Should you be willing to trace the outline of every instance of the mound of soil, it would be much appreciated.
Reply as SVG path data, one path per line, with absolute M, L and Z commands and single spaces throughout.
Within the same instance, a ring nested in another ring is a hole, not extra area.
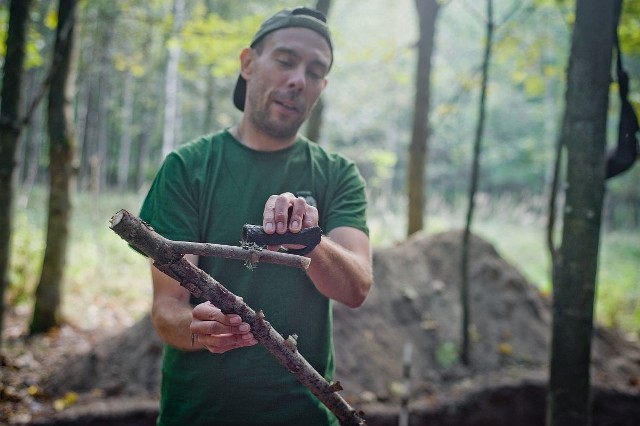
M 338 371 L 337 375 L 347 391 L 361 396 L 373 393 L 378 400 L 394 399 L 394 384 L 402 380 L 403 347 L 408 343 L 413 347 L 411 361 L 412 382 L 411 396 L 436 395 L 451 384 L 480 376 L 516 376 L 546 370 L 549 354 L 551 318 L 551 303 L 511 265 L 500 256 L 490 243 L 472 236 L 470 256 L 469 279 L 471 338 L 469 367 L 462 367 L 456 355 L 461 339 L 460 264 L 462 233 L 452 231 L 432 236 L 419 235 L 395 247 L 374 251 L 374 268 L 375 284 L 364 306 L 357 310 L 335 306 L 335 331 Z M 640 347 L 627 341 L 616 331 L 596 328 L 593 343 L 593 377 L 597 383 L 631 388 L 637 391 L 640 374 Z
M 394 247 L 374 250 L 374 286 L 364 306 L 354 311 L 336 303 L 334 307 L 337 366 L 336 378 L 345 390 L 341 392 L 348 401 L 366 412 L 369 424 L 396 424 L 401 399 L 410 397 L 413 424 L 513 424 L 515 418 L 531 419 L 533 425 L 543 413 L 551 318 L 549 301 L 533 286 L 488 243 L 476 237 L 472 237 L 470 273 L 470 300 L 471 338 L 469 366 L 463 366 L 456 355 L 461 333 L 461 313 L 459 291 L 461 233 L 452 231 L 432 236 L 420 235 Z M 98 343 L 88 352 L 71 357 L 50 375 L 46 385 L 48 394 L 62 395 L 70 391 L 99 397 L 85 397 L 83 401 L 104 403 L 105 398 L 139 398 L 148 414 L 148 401 L 155 401 L 159 393 L 161 345 L 148 316 L 121 334 Z M 640 419 L 640 346 L 627 341 L 615 331 L 598 328 L 594 334 L 592 380 L 594 387 L 594 413 L 605 413 L 603 418 L 616 419 L 615 413 L 621 410 L 626 419 Z M 67 410 L 64 415 L 52 416 L 36 424 L 72 424 L 55 422 L 65 416 L 80 416 L 82 406 Z M 408 395 L 404 394 L 403 371 L 411 373 Z M 94 419 L 90 424 L 107 424 Z M 403 366 L 403 358 L 411 363 Z

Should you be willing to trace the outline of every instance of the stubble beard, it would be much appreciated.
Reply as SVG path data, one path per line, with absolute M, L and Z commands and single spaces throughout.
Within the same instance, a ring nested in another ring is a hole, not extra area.
M 261 104 L 265 106 L 258 108 L 252 108 L 248 118 L 254 127 L 259 131 L 275 139 L 288 140 L 295 137 L 306 118 L 306 114 L 299 119 L 291 122 L 282 122 L 271 116 L 268 107 L 269 103 L 263 104 L 258 99 L 254 99 L 252 105 L 256 106 Z

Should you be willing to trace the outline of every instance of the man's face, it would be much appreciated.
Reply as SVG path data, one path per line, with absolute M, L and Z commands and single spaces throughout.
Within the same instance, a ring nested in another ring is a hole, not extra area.
M 325 39 L 314 31 L 304 28 L 293 27 L 275 31 L 266 37 L 260 48 L 243 53 L 242 75 L 247 81 L 247 98 L 244 110 L 249 120 L 256 129 L 276 139 L 289 139 L 295 136 L 300 127 L 306 119 L 327 83 L 326 77 L 331 61 L 331 51 Z

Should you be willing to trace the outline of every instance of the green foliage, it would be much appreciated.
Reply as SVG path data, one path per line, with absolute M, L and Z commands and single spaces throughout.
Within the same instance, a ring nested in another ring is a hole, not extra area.
M 457 346 L 452 342 L 444 342 L 437 347 L 436 352 L 436 360 L 439 366 L 446 369 L 455 365 L 459 363 L 459 359 L 458 350 Z
M 640 323 L 640 278 L 640 248 L 637 235 L 619 232 L 605 234 L 599 262 L 599 275 L 596 316 L 600 322 L 610 326 L 615 326 L 625 330 L 637 330 Z
M 40 214 L 37 218 L 23 209 L 17 209 L 14 218 L 14 228 L 12 234 L 9 276 L 8 301 L 9 305 L 19 305 L 31 302 L 39 277 L 41 266 L 41 260 L 44 254 L 44 247 L 43 234 L 36 231 L 42 231 L 42 218 Z
M 47 35 L 41 31 L 47 29 L 51 30 L 55 29 L 55 24 L 57 20 L 57 14 L 53 6 L 47 9 L 43 8 L 39 9 L 32 6 L 32 12 L 30 13 L 31 21 L 27 25 L 27 39 L 25 47 L 25 63 L 24 65 L 26 70 L 43 66 L 45 62 L 45 53 L 43 50 L 46 45 L 45 39 Z M 9 16 L 8 2 L 0 2 L 0 34 L 3 34 L 0 38 L 0 61 L 4 61 L 6 54 L 6 36 L 8 32 Z M 44 23 L 39 29 L 36 24 L 40 22 Z M 53 21 L 53 26 L 48 25 Z M 41 15 L 44 11 L 44 16 Z
M 397 155 L 391 151 L 380 149 L 373 149 L 366 152 L 366 160 L 371 163 L 374 167 L 372 176 L 370 176 L 367 182 L 370 189 L 379 189 L 392 175 L 393 169 L 398 160 Z
M 636 56 L 640 54 L 640 0 L 625 0 L 623 3 L 623 9 L 620 23 L 619 34 L 621 44 L 621 48 L 624 53 Z
M 209 14 L 205 13 L 204 5 L 196 6 L 193 16 L 197 17 L 187 22 L 184 27 L 182 34 L 182 47 L 191 60 L 186 61 L 180 71 L 186 76 L 190 75 L 195 78 L 193 65 L 210 67 L 214 76 L 221 78 L 237 76 L 240 50 L 249 44 L 252 33 L 258 28 L 264 17 L 260 15 L 249 15 L 236 20 L 227 20 L 214 13 Z

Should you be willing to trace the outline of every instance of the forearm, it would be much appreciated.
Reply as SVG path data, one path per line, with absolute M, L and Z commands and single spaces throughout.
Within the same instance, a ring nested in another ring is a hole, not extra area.
M 192 350 L 201 349 L 202 345 L 191 345 L 191 337 L 190 326 L 192 319 L 192 311 L 191 306 L 180 300 L 167 298 L 154 301 L 151 314 L 154 327 L 158 335 L 162 341 L 172 346 L 182 350 Z
M 343 234 L 335 234 L 335 241 L 331 235 L 327 237 L 323 236 L 321 242 L 310 254 L 311 264 L 307 272 L 317 289 L 325 296 L 342 303 L 352 308 L 358 307 L 364 302 L 373 282 L 368 240 L 363 240 L 364 235 L 347 235 L 345 239 Z M 345 241 L 350 241 L 346 244 L 351 248 L 345 247 Z
M 151 316 L 154 327 L 161 340 L 170 345 L 182 350 L 189 350 L 202 349 L 201 345 L 192 345 L 190 327 L 192 320 L 192 307 L 189 302 L 190 298 L 189 292 L 185 289 L 181 287 L 179 283 L 152 266 L 151 269 L 154 293 Z M 197 265 L 197 257 L 192 255 L 186 255 L 186 259 Z

